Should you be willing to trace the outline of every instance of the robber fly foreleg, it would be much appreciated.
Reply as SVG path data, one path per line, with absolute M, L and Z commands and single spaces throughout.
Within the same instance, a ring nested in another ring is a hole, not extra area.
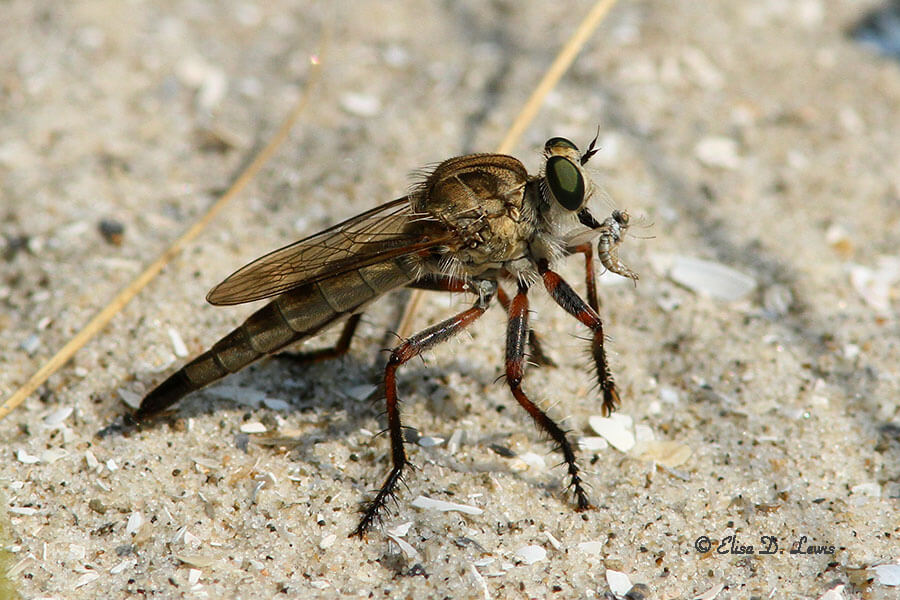
M 599 312 L 600 307 L 596 284 L 596 277 L 594 267 L 594 261 L 593 246 L 588 242 L 573 247 L 569 249 L 572 253 L 580 253 L 584 254 L 585 268 L 585 278 L 588 303 L 595 311 Z
M 602 322 L 597 312 L 584 301 L 571 286 L 562 279 L 560 275 L 550 269 L 546 260 L 541 260 L 537 266 L 545 287 L 552 298 L 564 309 L 593 331 L 591 351 L 595 365 L 599 384 L 603 394 L 603 412 L 607 415 L 612 413 L 620 402 L 612 374 L 608 365 L 604 344 L 604 335 Z

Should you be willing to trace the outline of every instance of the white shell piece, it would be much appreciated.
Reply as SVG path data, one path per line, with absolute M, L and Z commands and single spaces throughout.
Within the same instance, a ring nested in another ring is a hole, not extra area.
M 36 514 L 39 512 L 38 509 L 31 507 L 14 507 L 9 507 L 8 511 L 9 513 L 24 516 L 31 516 Z
M 358 386 L 354 386 L 349 388 L 344 392 L 346 396 L 361 401 L 366 400 L 372 393 L 376 391 L 377 386 L 367 385 L 360 385 Z
M 622 596 L 630 590 L 632 586 L 630 579 L 625 573 L 609 569 L 607 569 L 605 575 L 608 584 L 612 593 L 618 596 Z
M 542 470 L 546 469 L 546 465 L 544 456 L 531 452 L 525 452 L 517 457 L 526 464 L 530 468 L 536 470 Z
M 668 272 L 669 277 L 677 283 L 697 293 L 716 299 L 727 301 L 736 301 L 751 293 L 758 285 L 754 278 L 720 263 L 686 256 L 678 256 L 674 260 Z
M 710 136 L 699 141 L 695 148 L 695 154 L 698 159 L 704 166 L 732 170 L 739 167 L 741 160 L 738 151 L 738 146 L 736 141 L 730 138 L 718 136 Z
M 72 406 L 65 406 L 54 411 L 47 415 L 43 420 L 45 426 L 52 427 L 59 425 L 71 415 L 74 409 Z
M 265 433 L 267 430 L 266 426 L 260 422 L 247 422 L 240 425 L 240 430 L 242 433 L 253 434 Z
M 543 547 L 535 545 L 528 545 L 520 548 L 515 551 L 515 555 L 525 564 L 530 565 L 546 559 L 547 552 Z
M 887 586 L 900 586 L 900 565 L 896 564 L 885 564 L 877 566 L 872 569 L 875 573 L 877 582 L 882 585 Z
M 725 588 L 724 584 L 719 584 L 709 589 L 705 592 L 696 597 L 696 600 L 712 600 Z
M 852 486 L 850 490 L 852 494 L 868 496 L 875 498 L 881 497 L 881 487 L 878 483 L 872 482 L 868 482 Z
M 410 559 L 417 559 L 419 555 L 416 549 L 410 544 L 398 536 L 388 533 L 387 535 L 392 541 L 398 545 L 405 556 Z
M 81 576 L 75 583 L 73 587 L 76 589 L 82 587 L 91 583 L 95 581 L 100 578 L 100 574 L 94 571 L 88 571 Z
M 339 99 L 339 103 L 342 109 L 351 114 L 363 117 L 371 117 L 377 115 L 381 110 L 381 101 L 375 96 L 370 94 L 354 93 L 350 92 L 342 95 Z
M 91 450 L 86 450 L 84 455 L 86 464 L 89 469 L 93 470 L 97 469 L 100 465 L 98 460 Z
M 136 511 L 129 516 L 126 527 L 126 535 L 132 535 L 136 533 L 140 528 L 143 524 L 144 520 L 142 514 Z
M 400 537 L 406 536 L 411 527 L 413 523 L 412 521 L 408 521 L 408 522 L 392 527 L 386 529 L 386 533 Z
M 425 510 L 434 510 L 442 512 L 454 511 L 472 515 L 478 515 L 483 513 L 483 510 L 477 507 L 428 498 L 420 495 L 412 501 L 411 506 Z
M 189 352 L 179 332 L 175 329 L 170 327 L 168 330 L 168 334 L 172 345 L 174 354 L 178 357 L 181 358 L 188 356 Z
M 603 552 L 603 543 L 599 541 L 588 541 L 586 542 L 582 542 L 577 545 L 578 549 L 583 552 L 587 554 L 600 556 Z
M 845 600 L 845 595 L 844 597 L 843 591 L 845 587 L 844 585 L 837 585 L 820 596 L 818 600 Z
M 43 451 L 41 455 L 41 462 L 45 463 L 50 464 L 65 457 L 69 455 L 69 451 L 59 448 L 54 448 Z
M 109 573 L 115 575 L 133 567 L 137 565 L 137 561 L 133 559 L 128 559 L 130 560 L 125 560 L 110 569 Z
M 120 397 L 125 404 L 129 407 L 135 410 L 140 406 L 142 398 L 139 394 L 123 388 L 119 388 L 117 391 Z
M 633 430 L 633 420 L 630 416 L 616 413 L 609 417 L 593 416 L 589 418 L 589 424 L 594 431 L 603 437 L 615 448 L 623 452 L 627 452 L 633 448 L 636 442 Z
M 18 449 L 16 453 L 17 460 L 24 464 L 35 464 L 40 462 L 40 457 L 29 454 L 26 450 L 22 449 Z
M 438 437 L 426 436 L 422 436 L 417 442 L 418 445 L 422 447 L 433 447 L 438 446 L 444 443 L 444 438 Z

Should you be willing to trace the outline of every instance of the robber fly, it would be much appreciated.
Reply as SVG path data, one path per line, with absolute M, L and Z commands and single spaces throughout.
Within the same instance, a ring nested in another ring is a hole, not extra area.
M 544 144 L 545 165 L 540 175 L 530 177 L 520 160 L 502 154 L 474 154 L 444 160 L 404 197 L 394 200 L 262 257 L 234 273 L 210 291 L 206 299 L 213 305 L 234 305 L 266 298 L 275 299 L 249 317 L 243 324 L 153 389 L 126 422 L 130 428 L 147 422 L 186 395 L 239 370 L 258 359 L 303 341 L 342 321 L 343 330 L 335 347 L 299 355 L 306 360 L 319 360 L 344 354 L 368 304 L 391 290 L 403 287 L 474 294 L 474 304 L 468 309 L 405 340 L 392 350 L 384 371 L 384 391 L 393 465 L 377 495 L 365 505 L 363 516 L 352 535 L 363 536 L 378 519 L 409 463 L 404 447 L 395 372 L 404 363 L 464 329 L 484 313 L 495 297 L 508 311 L 505 367 L 506 381 L 514 397 L 562 452 L 578 510 L 590 508 L 572 445 L 563 429 L 527 397 L 521 386 L 529 347 L 534 360 L 546 360 L 528 323 L 528 291 L 539 280 L 553 299 L 592 331 L 591 352 L 606 414 L 614 410 L 620 401 L 607 361 L 595 285 L 592 243 L 597 238 L 597 256 L 608 270 L 636 280 L 638 276 L 619 261 L 617 251 L 630 222 L 627 211 L 616 211 L 599 223 L 586 208 L 594 188 L 583 167 L 595 152 L 596 137 L 584 154 L 569 140 L 555 136 Z M 583 253 L 586 259 L 587 303 L 552 269 L 552 264 L 573 253 Z M 501 284 L 516 287 L 511 300 Z

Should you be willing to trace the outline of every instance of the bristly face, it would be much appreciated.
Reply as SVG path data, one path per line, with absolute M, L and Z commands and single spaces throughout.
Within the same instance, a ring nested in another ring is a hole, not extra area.
M 544 148 L 545 165 L 539 180 L 539 190 L 540 236 L 530 245 L 535 258 L 546 258 L 551 265 L 564 255 L 568 237 L 583 224 L 579 224 L 579 214 L 585 210 L 594 190 L 593 184 L 582 166 L 590 157 L 587 153 L 583 156 L 576 145 L 566 138 L 554 137 L 546 142 Z M 593 153 L 593 145 L 588 152 Z

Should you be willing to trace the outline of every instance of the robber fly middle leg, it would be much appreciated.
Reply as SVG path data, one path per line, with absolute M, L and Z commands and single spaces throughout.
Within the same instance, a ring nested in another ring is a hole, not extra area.
M 557 366 L 555 361 L 545 353 L 538 334 L 531 328 L 528 329 L 528 345 L 529 349 L 528 356 L 529 361 L 538 366 L 546 366 L 553 367 Z M 508 296 L 502 287 L 498 287 L 498 300 L 505 311 L 509 314 L 511 302 Z
M 524 375 L 525 361 L 525 347 L 528 336 L 528 311 L 527 286 L 520 282 L 517 293 L 510 304 L 508 312 L 508 323 L 505 367 L 507 383 L 515 399 L 529 414 L 538 426 L 551 437 L 564 457 L 570 479 L 569 486 L 575 494 L 576 505 L 579 510 L 586 510 L 592 506 L 585 491 L 573 447 L 564 430 L 533 402 L 526 396 L 521 386 Z
M 538 265 L 538 270 L 547 291 L 557 304 L 593 331 L 591 353 L 595 364 L 598 381 L 603 394 L 603 413 L 608 416 L 615 410 L 620 402 L 618 392 L 608 363 L 604 345 L 605 341 L 602 322 L 596 310 L 589 306 L 565 280 L 557 273 L 551 270 L 546 260 L 539 260 Z
M 471 292 L 475 291 L 459 280 L 444 276 L 428 276 L 417 280 L 407 286 L 407 287 L 429 291 L 465 291 Z M 556 363 L 544 351 L 538 336 L 533 329 L 529 329 L 529 361 L 538 366 L 546 366 L 555 367 Z M 504 311 L 509 312 L 510 300 L 503 287 L 498 285 L 496 291 L 498 300 Z

